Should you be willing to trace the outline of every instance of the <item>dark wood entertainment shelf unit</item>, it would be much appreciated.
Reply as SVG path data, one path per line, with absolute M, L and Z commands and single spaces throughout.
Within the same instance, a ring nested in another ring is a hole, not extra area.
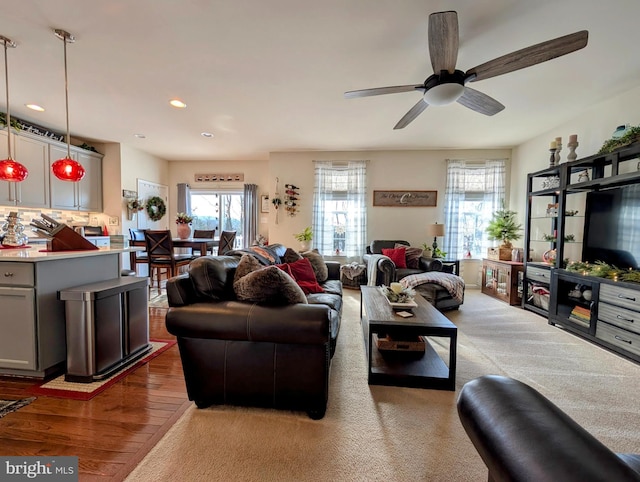
M 587 193 L 626 186 L 640 184 L 640 142 L 611 153 L 598 154 L 528 174 L 524 251 L 527 255 L 524 271 L 522 307 L 547 317 L 549 324 L 557 325 L 627 358 L 640 362 L 640 283 L 621 282 L 582 274 L 564 269 L 566 261 L 582 261 L 585 250 L 583 244 L 587 230 Z M 548 254 L 555 249 L 555 258 L 542 259 L 544 252 Z

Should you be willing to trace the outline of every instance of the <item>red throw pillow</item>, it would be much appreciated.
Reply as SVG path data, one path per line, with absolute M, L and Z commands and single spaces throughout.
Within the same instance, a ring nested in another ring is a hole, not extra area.
M 324 292 L 323 288 L 319 285 L 310 261 L 306 257 L 299 260 L 288 264 L 291 274 L 305 294 L 316 293 L 320 293 Z
M 283 271 L 293 278 L 295 281 L 295 277 L 293 274 L 289 265 L 290 264 L 284 263 L 282 264 L 277 264 L 276 266 Z
M 406 261 L 406 248 L 396 248 L 392 249 L 388 248 L 382 248 L 382 254 L 389 257 L 393 261 L 397 268 L 407 268 Z

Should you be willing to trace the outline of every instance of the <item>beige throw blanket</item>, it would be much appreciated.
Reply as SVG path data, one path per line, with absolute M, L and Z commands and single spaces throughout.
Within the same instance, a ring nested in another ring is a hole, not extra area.
M 446 289 L 454 299 L 460 303 L 463 301 L 464 289 L 464 281 L 461 277 L 452 274 L 434 271 L 406 276 L 399 281 L 406 288 L 414 288 L 419 285 L 426 283 L 434 283 L 439 285 Z

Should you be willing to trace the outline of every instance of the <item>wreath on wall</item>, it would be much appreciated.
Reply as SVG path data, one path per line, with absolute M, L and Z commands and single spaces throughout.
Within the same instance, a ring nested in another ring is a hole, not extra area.
M 166 206 L 163 199 L 157 196 L 153 196 L 147 200 L 145 207 L 148 217 L 153 221 L 159 221 L 166 213 Z

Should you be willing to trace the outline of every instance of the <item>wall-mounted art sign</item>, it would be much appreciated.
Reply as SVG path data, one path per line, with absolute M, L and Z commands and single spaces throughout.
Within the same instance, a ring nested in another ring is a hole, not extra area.
M 435 207 L 437 204 L 437 191 L 373 191 L 373 206 L 410 207 Z

